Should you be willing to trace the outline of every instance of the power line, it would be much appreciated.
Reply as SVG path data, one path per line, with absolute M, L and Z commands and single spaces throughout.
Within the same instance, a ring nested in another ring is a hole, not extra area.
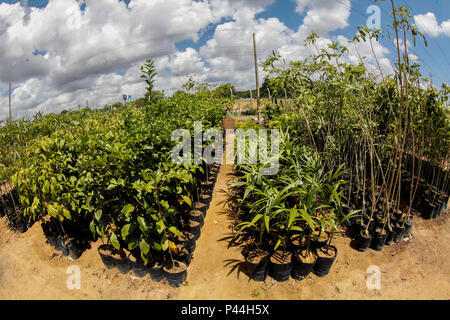
M 432 75 L 431 68 L 426 63 L 424 59 L 420 59 L 423 64 L 423 65 Z M 423 51 L 433 60 L 433 57 L 429 54 L 427 50 Z M 395 43 L 393 38 L 391 38 L 392 45 L 396 47 L 396 43 Z M 435 73 L 435 77 L 440 81 L 443 82 L 441 78 L 437 75 Z M 414 54 L 419 57 L 416 50 L 413 50 L 413 54 Z
M 427 68 L 431 75 L 433 75 L 430 68 L 429 67 L 426 63 L 425 60 L 421 59 L 421 60 L 426 68 Z M 431 60 L 435 60 L 427 50 L 424 50 L 425 53 L 429 56 Z M 435 74 L 435 76 L 439 81 L 444 82 L 439 76 Z M 380 9 L 389 15 L 390 13 L 386 11 L 382 8 Z M 404 1 L 406 0 L 402 0 L 405 5 L 409 8 L 408 4 Z M 396 46 L 392 38 L 391 40 L 395 47 Z M 439 47 L 439 45 L 435 39 L 433 39 L 438 45 Z M 415 15 L 413 11 L 411 10 L 410 9 L 411 13 L 412 13 Z M 439 72 L 442 72 L 441 68 L 440 70 L 439 68 Z M 415 55 L 416 54 L 418 56 L 416 51 Z
M 254 33 L 258 33 L 258 32 L 246 29 L 238 28 L 228 29 L 230 28 L 224 29 L 220 29 L 216 28 L 215 32 L 219 31 L 223 32 L 228 31 L 235 32 L 239 32 L 244 33 L 242 32 Z
M 432 73 L 431 69 L 425 61 L 424 59 L 420 58 L 419 57 L 419 56 L 416 50 L 413 50 L 413 54 L 417 56 L 418 60 L 418 61 L 422 62 L 422 63 L 421 67 L 422 66 L 428 71 L 430 75 L 433 75 L 433 71 Z M 443 82 L 441 78 L 437 75 L 436 74 L 436 78 L 442 82 Z
M 18 23 L 22 21 L 26 18 L 31 16 L 32 13 L 39 9 L 40 8 L 35 7 L 29 12 L 31 13 L 26 13 L 23 17 L 7 27 L 1 32 L 0 31 L 0 36 L 4 34 L 7 31 Z
M 358 10 L 341 2 L 340 0 L 334 0 L 342 6 L 348 9 L 357 13 L 363 17 L 366 18 L 369 16 L 366 14 L 364 14 Z
M 9 16 L 12 12 L 13 10 L 14 12 L 15 6 L 16 5 L 10 5 L 10 9 L 8 13 L 4 14 L 7 16 Z
M 153 37 L 149 39 L 126 43 L 121 46 L 117 46 L 113 48 L 106 50 L 93 54 L 86 58 L 75 61 L 64 66 L 63 67 L 67 68 L 90 60 L 101 55 L 116 51 L 124 48 L 152 41 L 164 38 L 167 38 L 167 35 L 160 35 L 162 36 Z M 1 35 L 18 23 L 34 12 L 40 8 L 35 7 L 29 14 L 25 14 L 22 18 L 18 20 L 1 32 L 0 35 Z M 241 48 L 244 46 L 218 46 L 214 48 L 222 49 L 233 48 Z M 248 32 L 249 30 L 226 29 L 220 31 L 231 31 Z M 247 56 L 247 54 L 241 55 L 236 54 L 227 56 L 234 57 L 238 57 Z M 248 56 L 253 56 L 249 52 Z M 248 46 L 249 50 L 252 46 Z
M 420 60 L 432 76 L 433 75 L 433 71 L 432 73 L 431 69 L 426 63 L 424 59 L 420 59 Z M 438 76 L 440 75 L 435 74 L 435 77 L 440 81 L 442 82 L 440 83 L 445 83 L 445 81 L 441 80 L 443 79 Z M 418 57 L 420 56 L 415 53 L 417 57 L 418 55 Z M 432 58 L 431 55 L 430 57 Z M 427 52 L 426 50 L 425 52 Z
M 338 3 L 342 5 L 341 6 L 345 7 L 355 12 L 364 17 L 368 17 L 367 16 L 360 12 L 360 11 L 346 5 L 339 0 L 334 0 Z M 379 6 L 379 7 L 382 11 L 388 15 L 390 15 L 390 12 L 386 11 L 383 7 Z M 432 74 L 431 70 L 430 69 L 423 59 L 422 60 L 422 61 L 429 72 L 430 70 L 430 74 Z M 428 54 L 431 59 L 434 60 L 434 59 L 427 50 L 425 50 L 426 54 Z M 440 81 L 443 82 L 441 78 L 437 75 L 436 74 L 436 78 Z M 396 48 L 396 45 L 391 37 L 391 41 L 392 43 Z M 440 47 L 436 40 L 433 38 L 434 42 L 435 41 L 439 48 L 440 48 Z M 406 0 L 402 0 L 406 5 L 407 5 L 405 1 Z M 441 50 L 441 52 L 445 55 L 442 49 Z
M 421 59 L 421 60 L 424 65 L 428 70 L 431 73 L 429 74 L 433 74 L 433 72 L 431 72 L 431 69 L 428 64 L 427 65 L 424 59 Z M 428 56 L 431 60 L 431 61 L 435 60 L 431 54 L 430 54 L 427 49 L 423 50 Z M 443 83 L 445 83 L 444 82 L 440 76 L 435 73 L 435 77 L 440 81 Z M 419 57 L 419 56 L 416 49 L 414 49 L 413 52 L 415 55 Z M 443 72 L 442 69 L 439 68 L 439 73 Z M 394 45 L 394 43 L 393 39 L 390 40 L 392 41 Z M 442 75 L 444 75 L 443 73 Z
M 164 38 L 167 38 L 167 35 L 160 35 L 162 36 L 153 37 L 148 39 L 132 42 L 127 43 L 120 46 L 116 47 L 106 50 L 93 54 L 86 58 L 78 60 L 64 66 L 66 68 L 76 65 L 80 63 L 85 62 L 101 55 L 116 51 L 124 48 L 128 48 L 136 45 L 152 41 Z M 213 48 L 219 48 L 223 49 L 228 48 L 242 48 L 242 46 L 218 46 Z M 248 47 L 251 48 L 251 46 Z
M 215 46 L 212 48 L 226 48 L 224 49 L 229 48 L 244 48 L 242 47 L 252 48 L 252 46 L 250 45 L 237 45 L 235 46 Z
M 166 36 L 159 36 L 153 38 L 124 44 L 124 45 L 106 50 L 99 52 L 89 56 L 88 58 L 78 60 L 64 66 L 66 68 L 76 65 L 80 63 L 85 62 L 95 57 L 97 57 L 101 55 L 119 50 L 126 47 L 131 47 L 135 45 L 148 42 L 162 38 L 166 38 Z M 230 57 L 234 57 L 253 56 L 253 53 L 246 53 L 242 54 L 236 53 L 237 54 L 232 54 L 224 55 Z M 244 46 L 215 46 L 217 47 L 212 47 L 215 48 L 221 49 L 236 48 L 241 48 Z M 263 54 L 268 54 L 269 50 L 265 50 Z M 272 52 L 273 48 L 269 51 Z M 250 50 L 251 46 L 249 46 Z
M 444 57 L 448 65 L 450 66 L 450 63 L 448 58 L 444 51 L 439 44 L 439 43 L 436 39 L 432 37 L 432 39 L 436 44 L 438 48 Z M 411 11 L 412 15 L 413 13 L 415 20 L 417 15 L 417 14 L 413 12 L 412 8 Z M 408 5 L 405 0 L 402 0 L 405 5 L 408 6 Z M 420 20 L 424 21 L 421 19 L 420 19 Z

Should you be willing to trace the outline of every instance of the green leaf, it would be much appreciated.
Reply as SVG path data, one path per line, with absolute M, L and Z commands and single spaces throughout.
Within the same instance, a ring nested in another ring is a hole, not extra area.
M 161 247 L 163 251 L 167 251 L 169 247 L 169 241 L 166 236 L 164 236 L 161 241 Z
M 105 226 L 103 226 L 99 228 L 97 226 L 96 228 L 98 233 L 101 235 L 102 239 L 105 239 Z
M 115 184 L 110 184 L 107 188 L 107 190 L 111 190 L 117 187 L 117 185 Z
M 95 237 L 96 233 L 96 229 L 95 220 L 93 219 L 90 223 L 89 228 L 93 236 Z
M 84 205 L 82 205 L 81 208 L 89 212 L 95 211 L 94 210 L 95 208 L 93 206 L 86 204 Z
M 116 186 L 117 188 L 117 182 L 114 178 L 110 180 L 110 184 L 107 188 L 107 190 L 111 190 L 115 188 Z
M 271 231 L 270 230 L 269 221 L 270 223 L 270 217 L 268 215 L 264 215 L 264 221 L 267 232 Z
M 134 241 L 130 241 L 128 244 L 128 250 L 131 250 L 129 251 L 133 250 L 139 245 L 138 242 Z
M 176 236 L 181 237 L 182 235 L 180 231 L 174 226 L 171 226 L 169 229 L 169 231 L 176 235 Z
M 157 223 L 156 221 L 157 231 L 160 235 L 161 234 L 165 231 L 166 227 L 163 220 L 159 220 Z
M 278 238 L 278 239 L 275 245 L 274 250 L 278 250 L 277 249 L 281 243 L 281 238 Z
M 182 197 L 184 201 L 185 202 L 191 207 L 192 207 L 192 203 L 190 198 L 184 195 L 182 195 Z
M 43 186 L 42 190 L 44 194 L 45 194 L 49 193 L 50 189 L 50 182 L 49 184 L 48 180 L 46 180 Z
M 293 226 L 289 229 L 293 231 L 303 232 L 303 228 L 302 228 L 298 226 Z
M 116 235 L 113 231 L 110 237 L 110 240 L 114 247 L 118 250 L 120 250 L 120 244 Z
M 264 216 L 261 214 L 257 214 L 253 219 L 251 222 L 251 225 L 255 225 L 257 221 L 258 221 Z
M 126 225 L 122 227 L 121 231 L 121 235 L 123 240 L 126 240 L 129 234 L 130 230 L 131 224 L 126 224 Z
M 231 183 L 231 187 L 238 187 L 245 186 L 246 184 L 245 182 L 241 181 L 240 182 L 236 182 L 232 184 Z
M 147 255 L 149 253 L 150 249 L 150 245 L 143 239 L 142 239 L 139 245 L 141 252 L 145 255 Z
M 245 192 L 244 193 L 243 200 L 245 200 L 250 192 L 253 191 L 249 188 L 246 188 Z
M 145 233 L 149 228 L 147 224 L 145 219 L 143 217 L 139 216 L 138 215 L 137 220 L 141 230 Z
M 130 204 L 126 204 L 128 205 L 124 206 L 121 212 L 122 213 L 127 216 L 132 213 L 135 209 L 136 208 L 132 205 Z
M 72 218 L 72 217 L 70 213 L 67 209 L 63 209 L 63 216 L 69 220 L 73 219 Z
M 48 204 L 47 206 L 47 210 L 50 215 L 54 218 L 56 218 L 58 216 L 58 212 L 56 208 L 52 205 Z
M 101 218 L 102 214 L 102 210 L 100 209 L 96 211 L 95 212 L 94 214 L 95 220 L 99 222 Z
M 156 242 L 152 242 L 152 248 L 159 252 L 162 251 L 161 245 L 160 244 Z
M 293 223 L 294 223 L 296 216 L 297 218 L 298 213 L 296 209 L 290 209 L 289 211 L 290 215 L 289 216 L 289 220 L 287 228 L 289 229 L 291 228 Z
M 305 220 L 311 229 L 312 230 L 316 229 L 315 228 L 314 222 L 313 221 L 311 217 L 306 211 L 307 210 L 301 209 L 300 210 L 302 216 Z
M 150 245 L 143 239 L 142 239 L 139 245 L 141 253 L 141 257 L 144 262 L 148 262 L 149 259 L 147 258 L 149 257 Z

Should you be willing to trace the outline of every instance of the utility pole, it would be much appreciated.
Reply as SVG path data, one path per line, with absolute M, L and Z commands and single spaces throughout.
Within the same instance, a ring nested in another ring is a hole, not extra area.
M 10 80 L 9 85 L 9 119 L 12 123 L 12 114 L 11 99 L 11 91 L 12 85 Z
M 258 123 L 260 120 L 260 97 L 259 80 L 258 65 L 257 58 L 256 41 L 255 37 L 255 33 L 253 33 L 253 38 L 254 54 L 255 66 L 256 82 L 257 100 L 257 107 L 258 119 Z

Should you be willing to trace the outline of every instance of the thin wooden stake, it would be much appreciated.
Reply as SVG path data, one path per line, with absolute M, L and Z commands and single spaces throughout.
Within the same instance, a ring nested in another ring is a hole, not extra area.
M 257 55 L 256 44 L 255 33 L 253 33 L 253 38 L 254 54 L 255 66 L 256 82 L 257 100 L 257 107 L 258 119 L 258 123 L 260 120 L 260 97 L 259 78 L 258 68 Z
M 9 120 L 12 121 L 12 113 L 11 98 L 11 94 L 12 84 L 10 80 L 9 85 Z

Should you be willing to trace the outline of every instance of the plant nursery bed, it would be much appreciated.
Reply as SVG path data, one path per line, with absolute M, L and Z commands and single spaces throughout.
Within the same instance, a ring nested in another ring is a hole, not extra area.
M 171 288 L 166 281 L 154 282 L 148 276 L 137 278 L 132 271 L 123 276 L 117 269 L 106 270 L 98 253 L 99 241 L 91 244 L 91 248 L 85 251 L 81 257 L 75 261 L 62 256 L 46 243 L 40 225 L 35 223 L 24 235 L 7 229 L 5 217 L 0 219 L 0 299 L 225 299 L 295 299 L 449 299 L 450 287 L 448 283 L 450 260 L 442 254 L 450 251 L 450 220 L 448 212 L 433 220 L 416 219 L 412 239 L 406 242 L 392 244 L 379 252 L 370 249 L 360 254 L 349 246 L 351 239 L 338 233 L 333 242 L 339 253 L 333 267 L 327 277 L 321 278 L 311 274 L 301 281 L 276 282 L 269 277 L 263 282 L 252 281 L 239 267 L 243 259 L 239 248 L 229 248 L 225 238 L 230 236 L 232 223 L 226 213 L 228 209 L 222 202 L 227 198 L 223 190 L 227 189 L 232 172 L 231 166 L 223 165 L 220 170 L 213 196 L 192 261 L 188 269 L 187 281 L 179 288 Z M 367 269 L 371 265 L 379 266 L 381 273 L 381 290 L 369 290 L 366 285 Z M 70 290 L 67 286 L 68 280 L 78 266 L 81 277 L 80 290 Z M 230 260 L 236 261 L 229 265 Z

